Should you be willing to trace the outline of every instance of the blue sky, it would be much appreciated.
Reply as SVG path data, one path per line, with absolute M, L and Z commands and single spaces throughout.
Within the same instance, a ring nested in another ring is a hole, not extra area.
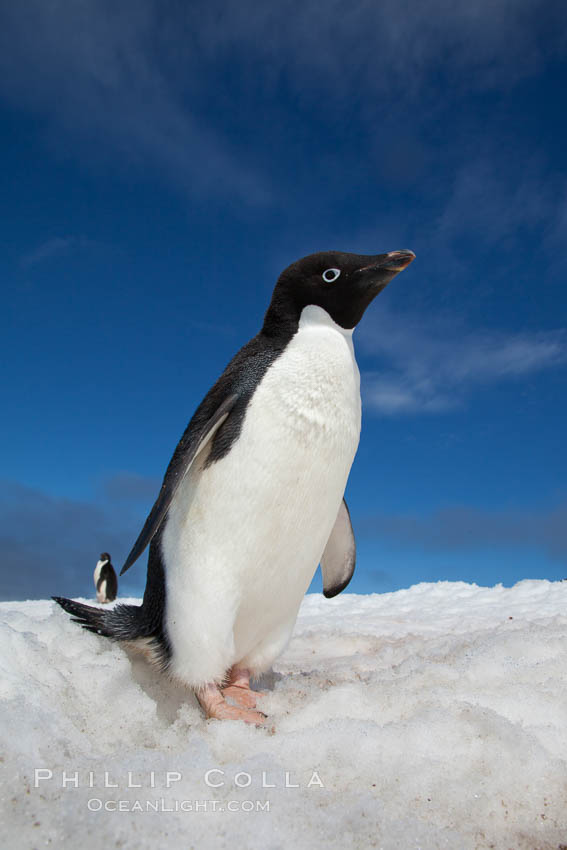
M 308 252 L 331 249 L 370 253 L 411 247 L 418 259 L 373 303 L 354 336 L 362 375 L 363 432 L 347 491 L 360 558 L 351 590 L 377 592 L 440 579 L 510 584 L 524 577 L 558 579 L 567 576 L 567 463 L 565 443 L 567 352 L 567 197 L 565 109 L 567 34 L 562 3 L 500 0 L 326 3 L 277 0 L 269 4 L 84 0 L 80 3 L 27 1 L 0 10 L 0 87 L 2 340 L 5 350 L 0 532 L 4 598 L 91 594 L 92 570 L 102 549 L 120 566 L 150 507 L 175 444 L 197 404 L 237 349 L 257 331 L 281 268 Z M 142 561 L 121 580 L 122 594 L 141 594 L 146 572 Z

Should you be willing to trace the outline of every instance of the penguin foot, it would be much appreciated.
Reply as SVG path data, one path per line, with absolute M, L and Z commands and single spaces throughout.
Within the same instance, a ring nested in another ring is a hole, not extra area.
M 248 689 L 238 685 L 230 685 L 222 689 L 223 697 L 231 700 L 239 706 L 246 708 L 256 708 L 256 696 L 255 692 L 248 688 Z
M 224 697 L 228 698 L 234 702 L 239 706 L 246 708 L 256 708 L 257 697 L 264 694 L 254 691 L 250 687 L 250 671 L 245 668 L 240 668 L 235 665 L 230 670 L 227 676 L 227 683 L 221 690 Z
M 254 711 L 249 708 L 238 708 L 227 703 L 224 698 L 223 693 L 217 685 L 211 684 L 203 687 L 197 693 L 197 698 L 203 709 L 207 718 L 224 719 L 235 719 L 259 726 L 263 726 L 267 717 L 264 713 L 258 711 Z
M 264 726 L 267 719 L 267 715 L 261 712 L 229 705 L 228 702 L 221 706 L 218 706 L 213 713 L 208 714 L 208 717 L 219 719 L 232 719 L 241 720 L 249 724 L 253 724 L 257 726 Z

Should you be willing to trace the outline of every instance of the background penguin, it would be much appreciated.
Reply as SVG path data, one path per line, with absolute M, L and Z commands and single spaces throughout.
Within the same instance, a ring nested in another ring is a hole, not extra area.
M 94 571 L 94 582 L 96 590 L 97 601 L 101 603 L 113 602 L 116 599 L 118 583 L 116 573 L 111 563 L 111 559 L 109 553 L 102 553 Z
M 142 606 L 120 605 L 106 611 L 57 597 L 53 598 L 85 628 L 114 639 L 134 642 L 174 677 L 194 690 L 208 718 L 237 718 L 259 725 L 265 716 L 254 709 L 257 696 L 249 687 L 249 678 L 268 669 L 289 641 L 302 599 L 320 562 L 325 596 L 332 597 L 348 586 L 355 564 L 355 542 L 343 493 L 359 441 L 361 409 L 358 372 L 351 334 L 371 301 L 415 256 L 408 250 L 376 255 L 327 252 L 310 255 L 289 266 L 278 279 L 261 331 L 237 353 L 195 412 L 169 463 L 160 493 L 121 572 L 127 570 L 150 544 L 146 585 Z

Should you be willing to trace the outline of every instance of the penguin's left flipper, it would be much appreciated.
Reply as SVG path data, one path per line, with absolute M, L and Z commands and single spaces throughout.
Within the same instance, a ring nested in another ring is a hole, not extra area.
M 239 396 L 235 393 L 227 397 L 199 431 L 192 436 L 183 447 L 182 451 L 178 454 L 181 443 L 167 470 L 159 495 L 120 573 L 121 576 L 139 557 L 155 535 L 164 519 L 175 495 L 180 485 L 196 458 L 202 450 L 210 441 L 229 415 Z
M 321 559 L 321 568 L 323 579 L 323 592 L 325 597 L 332 598 L 344 590 L 349 583 L 354 572 L 356 560 L 356 544 L 346 501 L 343 498 L 335 523 Z

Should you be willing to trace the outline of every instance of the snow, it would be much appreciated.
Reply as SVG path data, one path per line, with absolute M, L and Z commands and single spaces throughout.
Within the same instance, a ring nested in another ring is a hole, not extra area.
M 5 847 L 153 848 L 385 848 L 393 850 L 420 848 L 545 850 L 567 845 L 567 582 L 523 581 L 511 588 L 484 588 L 461 583 L 422 584 L 391 594 L 362 596 L 345 594 L 330 601 L 316 594 L 305 598 L 291 644 L 262 684 L 266 693 L 261 706 L 275 726 L 275 732 L 235 722 L 204 721 L 193 697 L 116 644 L 80 629 L 51 601 L 0 603 L 3 782 L 1 823 Z

